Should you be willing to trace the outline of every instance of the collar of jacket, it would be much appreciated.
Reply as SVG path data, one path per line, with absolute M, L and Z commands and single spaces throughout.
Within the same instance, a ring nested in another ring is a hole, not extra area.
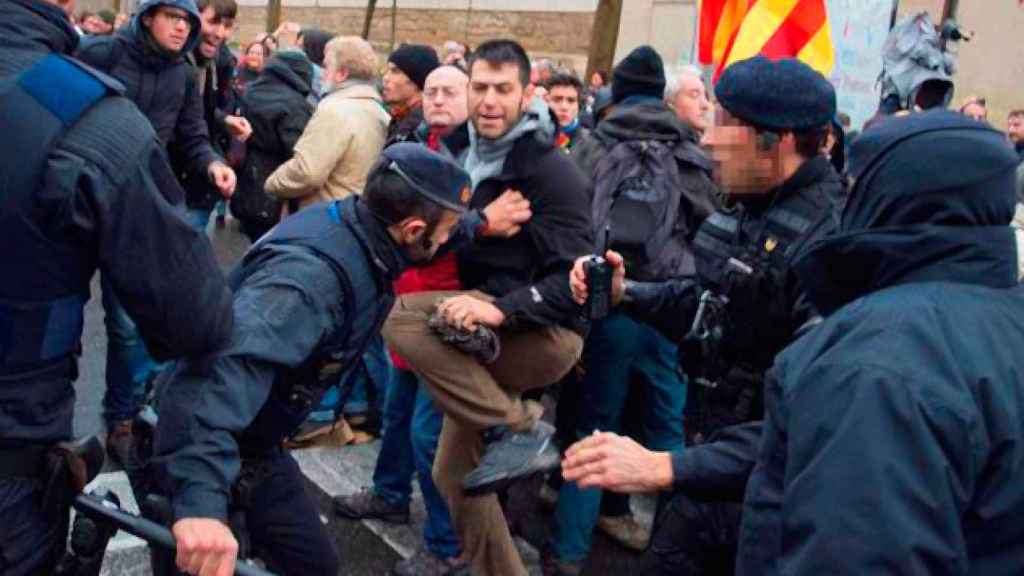
M 385 224 L 370 212 L 362 198 L 355 195 L 338 202 L 342 222 L 348 225 L 363 246 L 369 256 L 374 268 L 378 271 L 383 285 L 391 286 L 408 264 L 395 241 L 388 233 Z
M 12 0 L 8 2 L 0 2 L 0 36 L 3 40 L 4 45 L 27 46 L 43 48 L 51 52 L 70 55 L 76 52 L 80 38 L 64 12 L 54 4 L 37 0 Z
M 1015 149 L 1021 157 L 1022 160 L 1024 160 L 1024 139 L 1023 139 L 1019 141 L 1014 144 Z
M 457 127 L 447 135 L 442 137 L 441 140 L 444 146 L 453 157 L 457 158 L 461 153 L 469 144 L 469 140 L 468 121 Z M 421 143 L 426 144 L 430 133 L 431 126 L 424 119 L 416 129 L 415 134 L 416 139 Z
M 322 99 L 326 99 L 330 97 L 372 99 L 381 102 L 381 97 L 372 83 L 364 80 L 349 79 L 342 82 L 329 90 L 324 92 Z
M 282 83 L 292 88 L 304 96 L 308 95 L 312 90 L 310 82 L 301 77 L 288 63 L 278 58 L 273 58 L 270 62 L 264 69 L 262 73 L 256 75 L 249 87 L 271 83 Z
M 818 184 L 830 184 L 829 189 L 824 191 L 838 196 L 842 193 L 841 181 L 828 159 L 822 156 L 818 156 L 803 163 L 798 170 L 779 186 L 764 194 L 753 194 L 731 197 L 735 202 L 742 205 L 745 210 L 752 213 L 759 213 L 776 205 L 785 198 Z

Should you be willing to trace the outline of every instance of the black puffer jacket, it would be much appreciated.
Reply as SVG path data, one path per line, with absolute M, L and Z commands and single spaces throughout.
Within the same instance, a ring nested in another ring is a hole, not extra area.
M 279 201 L 264 193 L 264 184 L 267 178 L 277 167 L 291 158 L 295 144 L 301 135 L 313 112 L 313 107 L 306 99 L 310 91 L 313 71 L 312 64 L 301 52 L 285 50 L 270 60 L 259 79 L 251 84 L 242 100 L 241 111 L 253 127 L 253 133 L 247 144 L 246 160 L 238 175 L 238 188 L 231 201 L 232 214 L 240 220 L 250 237 L 258 237 L 278 221 L 280 210 Z
M 201 25 L 194 3 L 181 0 L 148 0 L 139 5 L 139 10 L 131 24 L 112 36 L 90 37 L 83 42 L 77 54 L 81 60 L 119 80 L 125 87 L 125 96 L 132 100 L 149 120 L 164 146 L 172 144 L 179 154 L 180 164 L 205 173 L 206 166 L 217 158 L 211 144 L 195 79 L 185 57 L 198 43 Z M 147 29 L 143 26 L 141 18 L 161 6 L 175 7 L 188 12 L 192 23 L 192 31 L 182 51 L 174 57 L 158 53 Z

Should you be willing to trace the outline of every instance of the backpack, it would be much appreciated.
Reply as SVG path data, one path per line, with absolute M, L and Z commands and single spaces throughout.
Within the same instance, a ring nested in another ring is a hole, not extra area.
M 611 249 L 621 253 L 626 261 L 628 274 L 636 279 L 648 281 L 668 279 L 677 275 L 680 262 L 678 243 L 675 238 L 683 185 L 674 151 L 674 143 L 651 140 L 630 140 L 616 143 L 597 163 L 594 175 L 595 188 L 592 206 L 592 219 L 599 250 Z

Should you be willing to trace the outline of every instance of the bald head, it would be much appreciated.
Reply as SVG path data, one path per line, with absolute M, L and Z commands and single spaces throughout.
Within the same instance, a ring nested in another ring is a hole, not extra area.
M 448 133 L 467 121 L 468 113 L 467 89 L 469 78 L 464 72 L 454 66 L 447 65 L 439 67 L 429 74 L 425 80 L 423 94 L 423 106 L 424 118 L 431 127 L 446 129 Z

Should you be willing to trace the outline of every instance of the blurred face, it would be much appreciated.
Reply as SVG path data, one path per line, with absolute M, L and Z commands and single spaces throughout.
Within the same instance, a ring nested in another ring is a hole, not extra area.
M 383 77 L 383 86 L 382 95 L 385 102 L 392 105 L 413 105 L 421 95 L 419 89 L 408 76 L 392 63 L 389 62 L 385 73 Z
M 423 94 L 423 111 L 426 122 L 432 127 L 449 128 L 453 129 L 467 121 L 468 113 L 468 100 L 467 95 L 468 77 L 458 69 L 448 66 L 443 66 L 434 71 L 427 77 Z
M 553 86 L 548 90 L 547 101 L 549 106 L 555 114 L 561 127 L 569 126 L 577 117 L 579 113 L 579 98 L 577 90 L 572 86 Z
M 220 47 L 232 34 L 234 27 L 234 18 L 224 18 L 217 16 L 213 6 L 209 4 L 200 14 L 202 25 L 201 39 L 197 49 L 205 59 L 211 59 L 215 57 Z
M 425 222 L 421 218 L 411 217 L 398 224 L 399 229 L 398 234 L 401 239 L 402 250 L 406 258 L 412 262 L 426 262 L 433 258 L 440 246 L 447 242 L 452 230 L 459 220 L 459 216 L 456 212 L 449 210 L 444 210 L 438 223 L 431 232 Z
M 601 75 L 595 72 L 591 77 L 590 81 L 590 85 L 594 88 L 599 88 L 603 86 L 604 82 Z
M 699 132 L 704 132 L 710 124 L 712 107 L 707 97 L 705 86 L 701 80 L 690 76 L 684 76 L 681 80 L 679 89 L 676 93 L 670 104 L 679 120 L 689 125 Z
M 265 47 L 261 44 L 253 44 L 248 49 L 246 53 L 246 65 L 250 70 L 261 71 L 265 64 Z
M 470 77 L 469 106 L 469 114 L 475 128 L 482 137 L 490 139 L 497 139 L 509 132 L 519 121 L 532 96 L 523 85 L 519 76 L 519 67 L 512 63 L 492 64 L 483 60 L 477 60 L 473 65 Z
M 971 103 L 964 107 L 962 111 L 964 115 L 977 121 L 984 122 L 987 120 L 987 111 L 985 107 L 979 103 Z
M 1024 141 L 1024 116 L 1015 116 L 1008 119 L 1008 128 L 1007 130 L 1009 138 L 1014 144 Z
M 160 6 L 142 17 L 142 22 L 149 30 L 155 42 L 163 49 L 172 52 L 178 52 L 182 50 L 188 40 L 192 26 L 187 13 L 183 10 L 169 6 Z
M 117 14 L 115 20 L 114 27 L 118 29 L 125 25 L 129 19 L 128 15 L 122 12 Z
M 714 124 L 704 133 L 703 144 L 709 148 L 716 166 L 715 175 L 716 181 L 724 188 L 727 193 L 736 195 L 765 193 L 785 180 L 780 151 L 785 142 L 781 141 L 767 148 L 760 141 L 754 128 L 739 122 L 720 106 L 716 108 Z M 792 135 L 785 135 L 789 140 L 788 144 L 792 147 Z
M 89 34 L 102 34 L 105 28 L 105 24 L 99 16 L 91 15 L 82 22 L 81 26 L 84 31 Z

